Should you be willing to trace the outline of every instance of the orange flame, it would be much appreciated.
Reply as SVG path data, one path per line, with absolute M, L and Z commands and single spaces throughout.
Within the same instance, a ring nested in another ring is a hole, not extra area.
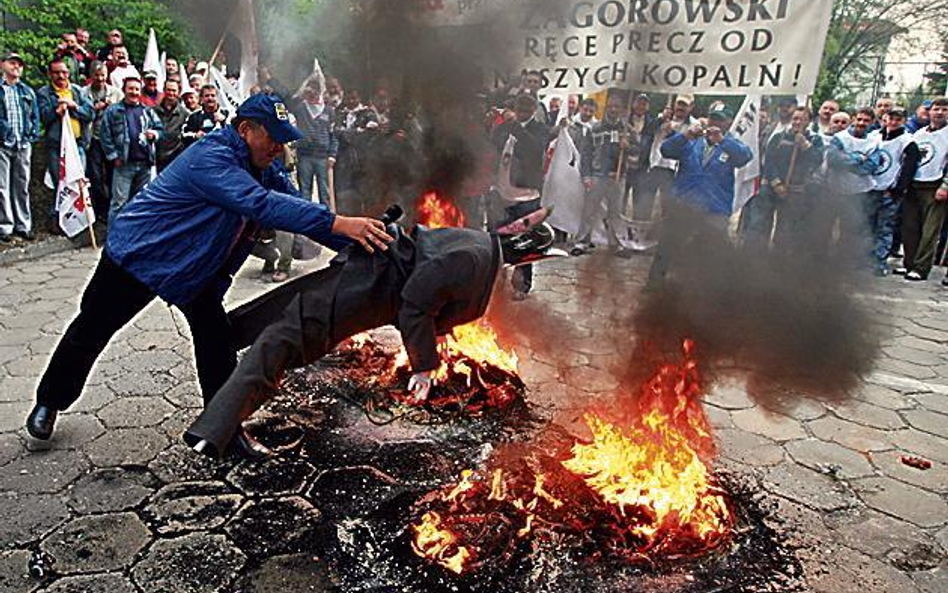
M 449 199 L 443 197 L 433 191 L 424 194 L 418 201 L 416 207 L 418 223 L 431 228 L 463 227 L 466 222 L 463 212 Z
M 442 566 L 458 574 L 462 572 L 470 553 L 467 548 L 457 545 L 457 537 L 450 531 L 441 528 L 442 519 L 438 513 L 430 512 L 424 515 L 420 524 L 414 526 L 415 537 L 412 543 L 413 550 L 420 556 L 432 559 Z
M 587 513 L 581 505 L 598 499 L 614 519 L 630 558 L 652 550 L 675 553 L 693 553 L 714 548 L 730 533 L 734 520 L 723 491 L 718 487 L 706 462 L 715 454 L 711 429 L 700 403 L 701 385 L 696 362 L 691 358 L 695 344 L 685 341 L 683 363 L 663 365 L 640 391 L 638 418 L 625 430 L 590 412 L 585 418 L 593 440 L 573 444 L 570 456 L 558 465 L 577 478 L 589 489 L 586 494 L 564 490 L 566 482 L 558 474 L 533 470 L 531 482 L 506 480 L 503 468 L 495 468 L 490 479 L 486 473 L 476 481 L 471 470 L 462 471 L 460 482 L 439 499 L 448 505 L 444 519 L 439 518 L 438 528 L 451 534 L 455 544 L 459 536 L 452 530 L 457 516 L 495 512 L 499 505 L 506 505 L 507 513 L 516 515 L 517 537 L 529 537 L 538 521 L 546 525 L 582 525 Z M 475 558 L 484 551 L 472 544 L 466 558 Z M 442 564 L 433 554 L 418 554 Z

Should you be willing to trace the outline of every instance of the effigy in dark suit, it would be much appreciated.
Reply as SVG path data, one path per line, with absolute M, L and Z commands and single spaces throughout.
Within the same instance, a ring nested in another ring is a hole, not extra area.
M 409 235 L 392 225 L 399 232 L 387 251 L 371 253 L 352 247 L 342 250 L 327 268 L 304 276 L 233 311 L 230 315 L 238 348 L 253 344 L 239 366 L 185 434 L 185 440 L 192 446 L 204 439 L 220 452 L 245 419 L 274 395 L 286 370 L 310 364 L 331 351 L 338 343 L 358 333 L 389 324 L 395 325 L 401 334 L 413 371 L 435 370 L 440 363 L 436 345 L 437 336 L 448 333 L 453 327 L 474 321 L 485 313 L 503 258 L 500 238 L 467 228 L 428 229 L 417 225 Z

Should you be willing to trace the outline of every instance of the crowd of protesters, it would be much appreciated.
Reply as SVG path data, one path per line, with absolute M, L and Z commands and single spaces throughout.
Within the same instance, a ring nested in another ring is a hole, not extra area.
M 612 92 L 599 100 L 574 96 L 542 98 L 543 76 L 530 71 L 512 88 L 484 94 L 471 128 L 486 148 L 480 172 L 455 198 L 488 202 L 491 187 L 508 185 L 518 190 L 501 203 L 498 214 L 469 217 L 469 225 L 500 224 L 540 208 L 551 145 L 564 128 L 577 148 L 584 195 L 578 227 L 569 239 L 572 254 L 582 256 L 603 242 L 620 258 L 655 246 L 651 222 L 687 206 L 724 231 L 733 212 L 735 172 L 755 158 L 753 150 L 730 132 L 735 112 L 719 101 L 697 112 L 693 95 L 679 95 L 662 106 L 643 93 Z M 925 280 L 939 260 L 939 243 L 948 206 L 945 166 L 948 161 L 948 98 L 929 99 L 910 111 L 885 97 L 874 107 L 844 113 L 837 101 L 824 101 L 815 115 L 792 99 L 775 100 L 761 110 L 759 147 L 761 167 L 759 188 L 741 212 L 740 241 L 754 249 L 811 249 L 814 257 L 845 244 L 859 246 L 858 260 L 882 276 L 890 272 L 888 260 L 900 253 L 903 263 L 893 271 L 912 281 Z M 123 43 L 122 31 L 110 30 L 106 43 L 95 51 L 86 29 L 65 33 L 46 67 L 50 84 L 34 90 L 21 80 L 25 61 L 14 51 L 4 54 L 0 130 L 0 241 L 33 240 L 29 195 L 30 164 L 34 142 L 47 152 L 49 178 L 58 181 L 62 114 L 68 112 L 90 184 L 91 201 L 98 218 L 104 225 L 183 151 L 233 119 L 210 81 L 210 64 L 191 58 L 182 64 L 169 57 L 161 74 L 139 68 Z M 308 77 L 294 93 L 262 67 L 254 90 L 283 96 L 304 138 L 285 150 L 284 164 L 294 172 L 302 199 L 317 200 L 344 214 L 372 213 L 372 207 L 393 199 L 412 205 L 423 189 L 411 184 L 411 170 L 435 114 L 416 114 L 381 81 L 365 101 L 359 90 L 334 78 Z M 263 253 L 264 273 L 279 283 L 289 277 L 294 237 L 277 233 Z M 659 240 L 649 280 L 660 283 L 668 269 L 668 246 Z M 533 285 L 529 267 L 520 267 L 514 275 L 514 296 L 522 299 Z M 509 150 L 510 168 L 500 167 L 501 155 Z M 864 249 L 857 237 L 873 239 Z M 792 239 L 806 234 L 805 245 Z

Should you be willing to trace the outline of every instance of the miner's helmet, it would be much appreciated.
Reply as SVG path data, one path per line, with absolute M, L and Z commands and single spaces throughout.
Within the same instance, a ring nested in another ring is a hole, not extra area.
M 300 131 L 292 124 L 289 111 L 282 99 L 277 96 L 259 93 L 245 100 L 238 108 L 237 117 L 248 119 L 263 125 L 273 140 L 281 144 L 287 144 L 302 138 Z
M 557 253 L 553 253 L 552 246 L 554 242 L 554 231 L 547 223 L 541 223 L 522 233 L 511 235 L 500 235 L 501 246 L 504 264 L 510 266 L 516 266 L 534 262 L 553 256 L 560 255 Z

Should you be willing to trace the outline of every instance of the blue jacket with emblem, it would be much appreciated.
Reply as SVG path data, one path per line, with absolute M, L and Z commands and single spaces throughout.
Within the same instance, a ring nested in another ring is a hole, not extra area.
M 20 100 L 20 116 L 24 126 L 23 135 L 21 142 L 25 144 L 33 143 L 39 138 L 40 126 L 38 103 L 35 93 L 32 88 L 22 82 L 18 82 L 15 86 L 19 94 Z M 9 118 L 7 111 L 2 89 L 0 89 L 0 146 L 12 147 L 14 143 L 13 131 L 9 124 Z
M 700 137 L 692 140 L 680 133 L 674 133 L 661 144 L 661 153 L 664 157 L 679 161 L 679 169 L 673 183 L 672 193 L 678 198 L 713 214 L 728 215 L 732 213 L 734 194 L 734 171 L 750 162 L 753 158 L 753 153 L 745 144 L 727 134 L 721 143 L 706 151 L 709 146 L 705 137 Z
M 259 225 L 305 235 L 337 251 L 351 242 L 347 239 L 330 233 L 336 216 L 324 206 L 300 199 L 285 170 L 276 162 L 260 173 L 253 170 L 247 145 L 231 125 L 210 134 L 188 149 L 122 209 L 121 213 L 110 226 L 106 252 L 111 259 L 173 306 L 186 304 L 208 287 L 214 287 L 222 298 L 236 272 L 248 257 Z
M 124 163 L 128 161 L 129 152 L 131 141 L 126 115 L 127 108 L 125 101 L 110 105 L 103 114 L 100 124 L 100 135 L 102 146 L 107 160 L 112 161 L 119 159 Z M 147 143 L 147 150 L 149 157 L 149 164 L 154 164 L 156 160 L 156 150 L 157 142 L 164 130 L 164 125 L 154 110 L 146 106 L 142 106 L 143 112 L 141 127 L 143 132 L 150 130 L 158 133 L 158 138 Z

